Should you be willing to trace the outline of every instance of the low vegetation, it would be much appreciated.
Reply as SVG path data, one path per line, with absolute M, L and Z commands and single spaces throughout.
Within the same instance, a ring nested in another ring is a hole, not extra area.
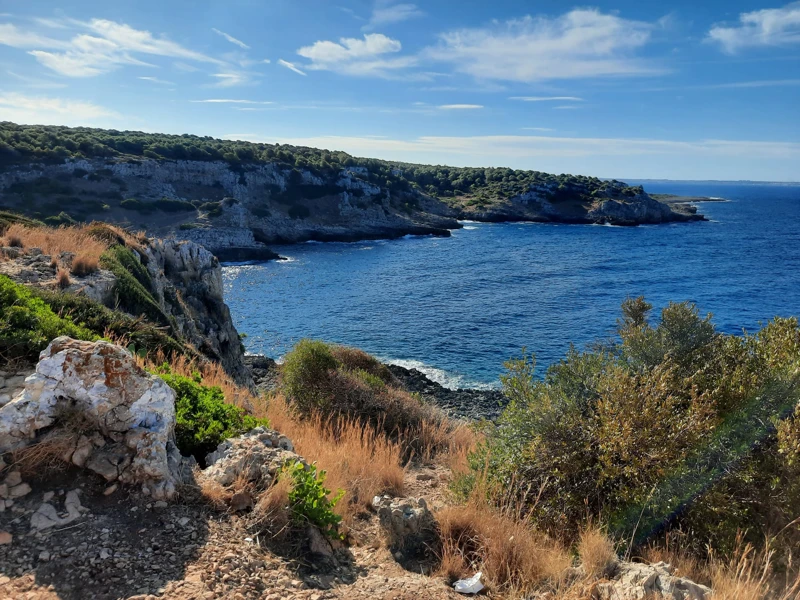
M 340 490 L 334 495 L 324 485 L 327 472 L 318 470 L 316 465 L 307 466 L 297 462 L 286 467 L 279 477 L 289 478 L 291 482 L 288 495 L 289 506 L 295 520 L 301 524 L 310 524 L 315 526 L 326 535 L 332 538 L 340 538 L 339 525 L 343 518 L 332 510 L 345 494 L 345 490 Z
M 6 275 L 0 275 L 0 361 L 6 362 L 35 360 L 38 355 L 55 337 L 68 336 L 83 340 L 95 340 L 99 337 L 88 329 L 76 323 L 67 316 L 62 316 L 53 311 L 51 307 L 28 289 L 11 281 Z
M 625 301 L 619 327 L 620 341 L 585 352 L 571 351 L 565 359 L 550 368 L 542 381 L 535 378 L 531 357 L 510 361 L 502 383 L 511 403 L 496 425 L 486 428 L 486 442 L 470 457 L 473 483 L 485 478 L 490 496 L 505 502 L 512 496 L 526 508 L 525 512 L 543 531 L 577 533 L 588 520 L 607 523 L 614 537 L 639 545 L 672 529 L 692 532 L 683 542 L 701 557 L 709 547 L 730 555 L 740 540 L 762 548 L 765 538 L 785 561 L 800 537 L 797 520 L 800 501 L 797 473 L 800 445 L 796 407 L 800 398 L 800 330 L 796 319 L 775 319 L 757 333 L 740 337 L 721 334 L 689 303 L 666 306 L 657 325 L 649 323 L 650 306 L 642 298 Z
M 220 443 L 229 438 L 246 432 L 258 426 L 269 426 L 268 419 L 258 419 L 248 414 L 242 409 L 226 402 L 222 389 L 216 386 L 203 385 L 202 378 L 199 372 L 193 373 L 192 378 L 172 373 L 169 365 L 165 363 L 156 372 L 175 392 L 175 402 L 176 420 L 175 434 L 177 446 L 183 455 L 194 456 L 200 464 L 205 464 L 205 456 L 215 450 Z

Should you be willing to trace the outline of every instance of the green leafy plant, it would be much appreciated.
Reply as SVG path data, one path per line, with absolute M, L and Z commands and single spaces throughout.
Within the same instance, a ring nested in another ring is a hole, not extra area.
M 175 392 L 176 425 L 175 429 L 176 443 L 182 454 L 194 456 L 200 463 L 204 465 L 205 456 L 214 450 L 224 440 L 246 432 L 258 426 L 269 426 L 267 419 L 258 419 L 249 415 L 242 409 L 226 403 L 224 394 L 219 387 L 204 386 L 200 375 L 196 373 L 193 378 L 172 374 L 168 365 L 164 364 L 156 372 Z
M 334 539 L 341 539 L 341 534 L 337 530 L 342 518 L 333 511 L 335 507 L 345 494 L 345 490 L 340 490 L 330 499 L 331 490 L 324 487 L 326 472 L 322 470 L 318 470 L 315 463 L 307 467 L 299 461 L 284 467 L 282 475 L 292 477 L 292 486 L 289 495 L 290 506 L 295 520 L 301 523 L 309 523 L 317 527 L 326 535 Z
M 83 340 L 97 340 L 99 336 L 65 316 L 58 315 L 45 302 L 23 286 L 15 283 L 5 275 L 0 275 L 0 359 L 7 361 L 16 359 L 35 360 L 40 352 L 56 337 L 67 336 Z

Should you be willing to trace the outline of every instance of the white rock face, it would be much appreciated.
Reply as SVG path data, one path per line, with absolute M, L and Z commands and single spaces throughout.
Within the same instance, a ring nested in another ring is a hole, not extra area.
M 203 475 L 212 479 L 224 487 L 229 487 L 241 478 L 262 488 L 268 487 L 272 482 L 277 472 L 287 463 L 301 462 L 305 464 L 302 458 L 293 452 L 293 445 L 289 439 L 275 431 L 262 427 L 258 427 L 245 434 L 222 442 L 215 451 L 207 456 L 206 460 L 208 467 L 203 471 Z
M 128 351 L 111 343 L 77 341 L 67 337 L 61 337 L 54 340 L 42 353 L 35 373 L 26 379 L 24 390 L 10 402 L 0 409 L 0 453 L 21 448 L 33 442 L 40 430 L 56 424 L 60 418 L 76 415 L 96 429 L 94 433 L 81 436 L 73 449 L 64 458 L 98 473 L 108 480 L 141 485 L 144 491 L 157 498 L 167 498 L 174 495 L 179 476 L 174 465 L 177 452 L 173 442 L 175 418 L 175 394 L 164 381 L 147 373 L 138 367 Z
M 616 575 L 612 581 L 598 584 L 596 592 L 600 600 L 644 600 L 650 598 L 663 598 L 667 600 L 705 600 L 711 598 L 712 592 L 708 587 L 695 583 L 685 578 L 677 577 L 672 574 L 674 570 L 669 564 L 661 562 L 651 565 L 625 562 L 619 564 Z
M 394 551 L 398 551 L 402 554 L 417 555 L 435 547 L 438 541 L 437 525 L 434 518 L 423 498 L 393 498 L 389 496 L 376 496 L 372 502 L 373 508 L 377 511 L 381 525 L 387 535 L 390 548 Z

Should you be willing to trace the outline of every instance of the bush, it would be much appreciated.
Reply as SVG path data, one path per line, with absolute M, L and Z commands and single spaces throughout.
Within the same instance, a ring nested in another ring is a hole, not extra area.
M 292 483 L 289 498 L 290 505 L 295 521 L 303 524 L 308 523 L 317 527 L 326 535 L 335 539 L 342 538 L 337 529 L 343 517 L 336 514 L 333 509 L 346 493 L 341 489 L 333 498 L 329 498 L 331 491 L 324 487 L 326 472 L 317 470 L 316 465 L 306 466 L 298 462 L 284 468 L 282 475 L 291 477 Z
M 80 254 L 74 258 L 70 269 L 73 274 L 80 277 L 88 275 L 95 272 L 99 269 L 99 265 L 98 261 L 95 257 L 80 255 Z
M 174 328 L 172 321 L 161 309 L 152 294 L 152 282 L 145 266 L 140 262 L 129 248 L 121 246 L 113 246 L 101 255 L 100 265 L 114 274 L 116 278 L 114 290 L 123 308 L 135 316 L 145 315 L 151 322 Z
M 359 350 L 328 345 L 323 342 L 305 339 L 300 341 L 285 357 L 281 370 L 282 389 L 294 409 L 304 416 L 320 415 L 324 418 L 339 418 L 354 419 L 384 433 L 391 438 L 405 440 L 408 452 L 428 455 L 446 444 L 449 431 L 452 425 L 438 408 L 426 404 L 399 387 L 387 368 L 374 358 Z
M 23 286 L 15 283 L 5 275 L 0 275 L 0 357 L 5 361 L 17 360 L 36 361 L 40 352 L 55 338 L 64 335 L 83 340 L 95 340 L 99 337 L 84 327 L 76 324 L 68 317 L 58 315 L 43 301 Z
M 205 464 L 205 456 L 215 450 L 220 443 L 229 438 L 246 432 L 260 425 L 269 426 L 268 421 L 247 415 L 243 409 L 225 403 L 225 398 L 221 388 L 204 386 L 198 373 L 193 379 L 171 374 L 167 364 L 157 370 L 159 375 L 176 393 L 176 423 L 175 432 L 177 445 L 183 455 L 193 455 L 201 465 Z
M 508 373 L 501 378 L 510 403 L 496 425 L 487 429 L 487 442 L 471 456 L 472 480 L 477 482 L 485 472 L 493 498 L 505 502 L 511 497 L 524 504 L 537 524 L 550 532 L 575 536 L 586 522 L 606 521 L 615 537 L 641 543 L 675 526 L 692 530 L 695 549 L 702 551 L 706 543 L 722 551 L 734 549 L 738 531 L 747 529 L 747 541 L 758 544 L 800 516 L 800 486 L 792 482 L 799 457 L 792 413 L 800 398 L 800 332 L 796 319 L 775 319 L 755 335 L 729 336 L 716 332 L 709 317 L 702 318 L 691 303 L 669 304 L 655 327 L 648 322 L 651 306 L 642 299 L 625 301 L 619 327 L 620 341 L 583 353 L 571 350 L 565 359 L 550 368 L 542 381 L 534 378 L 534 361 L 528 356 L 507 363 Z M 785 542 L 792 538 L 791 531 L 781 534 Z M 788 529 L 800 534 L 796 524 Z
M 189 202 L 181 200 L 166 198 L 166 197 L 152 203 L 157 209 L 166 212 L 183 212 L 194 211 L 195 207 Z

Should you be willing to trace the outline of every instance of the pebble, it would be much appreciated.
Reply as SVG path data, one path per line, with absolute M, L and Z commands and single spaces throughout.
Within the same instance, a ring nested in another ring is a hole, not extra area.
M 118 488 L 118 484 L 115 483 L 108 487 L 102 493 L 106 496 L 108 496 L 114 493 Z
M 169 504 L 165 501 L 156 501 L 154 505 L 156 509 L 161 509 L 168 508 Z
M 49 551 L 44 550 L 46 551 L 42 551 L 39 555 L 39 560 L 45 562 L 49 561 L 51 556 Z
M 4 531 L 0 531 L 0 545 L 4 545 L 11 544 L 13 537 L 9 532 Z

